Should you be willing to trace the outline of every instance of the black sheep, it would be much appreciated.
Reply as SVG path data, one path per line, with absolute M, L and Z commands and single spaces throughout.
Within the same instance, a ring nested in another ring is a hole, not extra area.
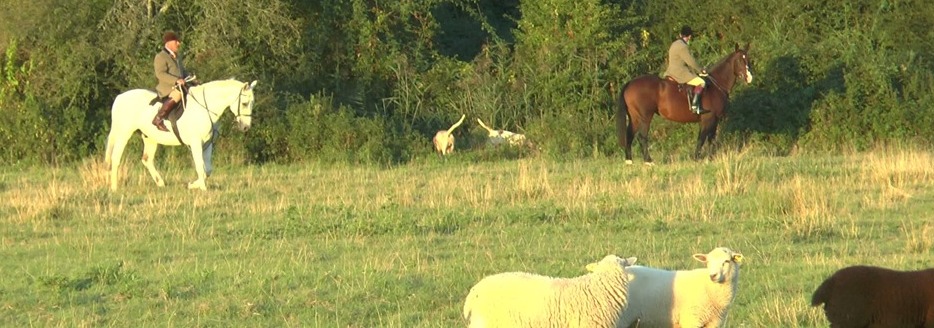
M 917 271 L 897 271 L 884 268 L 865 266 L 852 266 L 839 270 L 827 279 L 817 288 L 812 297 L 811 306 L 824 305 L 824 312 L 832 327 L 907 327 L 934 328 L 934 268 Z

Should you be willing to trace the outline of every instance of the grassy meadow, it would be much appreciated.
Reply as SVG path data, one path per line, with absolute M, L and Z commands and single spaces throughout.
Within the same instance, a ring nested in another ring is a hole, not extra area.
M 725 245 L 745 254 L 738 294 L 730 313 L 730 327 L 827 327 L 820 309 L 809 307 L 810 294 L 827 275 L 847 265 L 867 264 L 905 270 L 934 267 L 934 153 L 920 149 L 882 148 L 866 153 L 767 156 L 751 150 L 723 153 L 708 161 L 673 161 L 655 166 L 623 165 L 620 157 L 561 162 L 537 158 L 517 160 L 481 160 L 461 152 L 441 161 L 434 156 L 393 168 L 317 164 L 249 166 L 218 163 L 206 192 L 183 189 L 195 174 L 188 161 L 159 162 L 168 186 L 157 189 L 135 156 L 127 153 L 120 192 L 110 193 L 104 164 L 94 159 L 68 168 L 5 168 L 0 173 L 0 251 L 0 326 L 83 327 L 201 326 L 340 327 L 462 327 L 461 304 L 470 287 L 485 275 L 508 271 L 526 271 L 565 278 L 583 274 L 585 265 L 608 254 L 639 257 L 639 264 L 677 270 L 701 267 L 690 255 Z

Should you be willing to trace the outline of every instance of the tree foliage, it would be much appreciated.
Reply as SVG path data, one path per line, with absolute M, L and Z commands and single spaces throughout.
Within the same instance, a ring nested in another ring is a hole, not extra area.
M 174 1 L 35 0 L 30 3 L 0 0 L 0 44 L 0 142 L 6 143 L 0 162 L 66 163 L 102 153 L 109 122 L 109 106 L 115 96 L 126 89 L 155 87 L 150 64 L 164 30 L 180 31 L 188 67 L 204 81 L 232 77 L 260 81 L 255 128 L 248 135 L 223 130 L 219 148 L 230 160 L 250 162 L 322 160 L 396 164 L 430 152 L 430 137 L 464 114 L 501 128 L 528 134 L 545 155 L 561 157 L 605 156 L 619 153 L 615 143 L 614 100 L 621 85 L 634 76 L 664 71 L 665 51 L 682 25 L 691 25 L 697 34 L 691 46 L 702 65 L 710 65 L 738 44 L 750 43 L 754 84 L 736 89 L 721 136 L 740 145 L 760 141 L 778 152 L 800 149 L 868 148 L 879 142 L 932 142 L 934 134 L 928 127 L 932 120 L 932 30 L 934 3 L 919 0 L 834 2 L 803 0 L 782 2 L 591 0 L 493 1 L 489 0 L 313 1 L 244 0 L 233 3 L 219 0 Z M 693 140 L 696 126 L 662 125 L 652 129 L 663 138 L 656 145 L 673 148 Z M 459 150 L 482 146 L 475 138 L 460 138 Z M 470 122 L 457 132 L 461 136 L 479 134 Z

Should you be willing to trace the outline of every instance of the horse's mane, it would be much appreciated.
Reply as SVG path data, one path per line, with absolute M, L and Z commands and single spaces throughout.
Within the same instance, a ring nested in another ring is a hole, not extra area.
M 214 80 L 207 83 L 215 82 L 222 83 L 237 83 L 241 84 L 245 82 L 243 82 L 238 80 L 232 77 L 231 78 Z
M 720 67 L 730 60 L 738 53 L 743 51 L 742 49 L 738 49 L 733 51 L 728 55 L 723 58 L 715 64 L 714 65 L 711 70 L 713 70 Z
M 222 86 L 242 84 L 245 82 L 242 82 L 233 78 L 228 78 L 230 79 L 224 79 L 214 80 L 198 84 L 198 85 L 192 87 L 192 89 L 197 88 L 199 89 L 205 87 L 203 86 L 212 85 Z

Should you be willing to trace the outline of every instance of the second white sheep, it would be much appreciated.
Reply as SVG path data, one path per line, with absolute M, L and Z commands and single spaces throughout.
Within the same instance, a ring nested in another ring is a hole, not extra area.
M 706 268 L 691 270 L 671 271 L 639 266 L 632 266 L 625 268 L 629 274 L 628 305 L 618 327 L 720 327 L 725 324 L 729 308 L 737 291 L 740 264 L 744 255 L 725 247 L 718 247 L 706 254 L 694 254 L 695 259 L 706 264 Z

